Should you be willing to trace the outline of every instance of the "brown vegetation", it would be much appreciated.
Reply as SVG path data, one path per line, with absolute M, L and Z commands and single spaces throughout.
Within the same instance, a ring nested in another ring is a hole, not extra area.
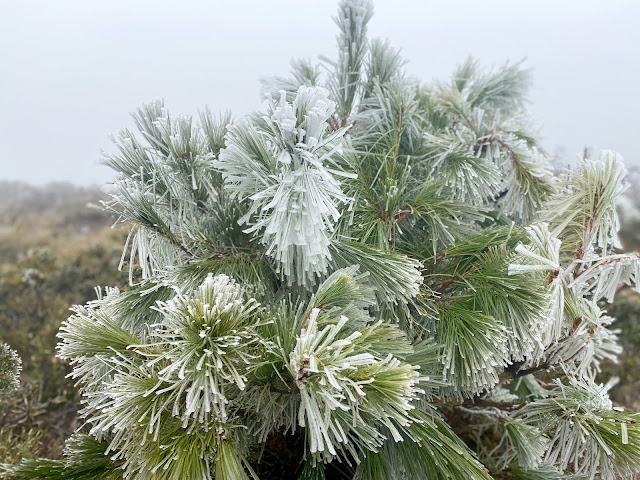
M 88 208 L 87 203 L 97 204 L 104 194 L 95 188 L 81 188 L 66 184 L 58 184 L 37 188 L 23 184 L 3 182 L 0 186 L 0 340 L 17 350 L 23 362 L 20 389 L 0 402 L 0 462 L 11 461 L 24 456 L 59 456 L 64 441 L 80 424 L 77 418 L 78 401 L 73 382 L 65 377 L 70 369 L 55 357 L 56 334 L 61 322 L 69 315 L 69 306 L 95 298 L 95 285 L 126 285 L 126 278 L 117 268 L 124 239 L 123 231 L 109 228 L 114 221 L 99 208 Z

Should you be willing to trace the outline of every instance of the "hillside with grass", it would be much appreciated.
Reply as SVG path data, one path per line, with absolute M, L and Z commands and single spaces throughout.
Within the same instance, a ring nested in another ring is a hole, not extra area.
M 40 455 L 54 457 L 59 455 L 65 438 L 82 424 L 77 417 L 78 399 L 72 380 L 65 378 L 69 367 L 55 357 L 56 334 L 61 323 L 69 314 L 71 304 L 81 304 L 96 297 L 95 286 L 126 285 L 126 276 L 117 270 L 126 230 L 110 228 L 114 220 L 97 206 L 105 194 L 96 188 L 82 188 L 67 184 L 54 184 L 43 187 L 35 187 L 20 183 L 2 182 L 0 186 L 0 341 L 8 343 L 22 358 L 23 366 L 20 389 L 0 401 L 0 462 L 8 462 L 20 457 Z

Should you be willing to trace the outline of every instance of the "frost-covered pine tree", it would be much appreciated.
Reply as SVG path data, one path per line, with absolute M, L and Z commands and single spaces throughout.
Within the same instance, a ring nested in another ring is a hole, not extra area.
M 134 116 L 139 132 L 121 131 L 114 140 L 119 152 L 104 159 L 118 174 L 113 199 L 105 205 L 132 227 L 122 260 L 130 270 L 131 289 L 106 288 L 95 301 L 77 307 L 60 330 L 59 356 L 70 361 L 83 396 L 85 425 L 68 442 L 64 461 L 28 460 L 4 468 L 4 478 L 170 480 L 307 479 L 603 479 L 630 478 L 640 470 L 640 416 L 613 407 L 605 386 L 594 382 L 601 362 L 620 352 L 605 309 L 621 283 L 639 285 L 640 257 L 617 252 L 615 199 L 622 193 L 625 170 L 617 153 L 603 152 L 599 161 L 584 160 L 579 169 L 553 177 L 524 110 L 528 77 L 516 64 L 488 71 L 468 60 L 448 82 L 427 86 L 405 76 L 402 57 L 388 42 L 366 38 L 373 7 L 367 0 L 345 0 L 338 6 L 338 58 L 316 65 L 304 60 L 292 62 L 292 77 L 264 80 L 265 108 L 245 118 L 170 116 L 160 101 L 145 105 Z

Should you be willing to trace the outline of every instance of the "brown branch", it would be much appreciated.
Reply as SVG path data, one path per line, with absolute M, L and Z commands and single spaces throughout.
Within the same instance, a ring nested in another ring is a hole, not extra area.
M 396 219 L 397 225 L 401 223 L 413 213 L 413 209 L 400 209 L 396 211 L 395 216 L 397 216 L 397 221 Z
M 422 271 L 424 271 L 428 269 L 437 263 L 437 261 L 438 261 L 445 258 L 447 254 L 446 250 L 445 252 L 441 253 L 427 264 L 426 263 L 422 269 Z
M 523 401 L 499 402 L 484 399 L 480 397 L 476 397 L 463 401 L 452 401 L 440 403 L 436 402 L 433 404 L 443 407 L 467 407 L 471 406 L 484 407 L 491 407 L 503 410 L 513 410 L 521 408 L 529 402 Z
M 505 142 L 501 139 L 495 137 L 491 137 L 490 141 L 494 141 L 500 145 L 504 149 L 508 152 L 510 158 L 515 168 L 523 174 L 529 183 L 533 180 L 530 173 L 527 169 L 523 167 L 516 152 Z
M 560 366 L 558 363 L 551 363 L 551 358 L 548 358 L 546 361 L 538 365 L 525 369 L 520 369 L 524 362 L 516 362 L 508 366 L 503 373 L 499 375 L 499 381 L 497 386 L 511 380 L 536 373 L 541 371 L 554 369 Z M 574 321 L 567 335 L 555 343 L 559 344 L 565 342 L 573 336 L 583 321 L 583 317 L 577 316 Z M 588 332 L 588 337 L 585 343 L 585 347 L 593 335 L 596 329 L 590 329 Z M 583 346 L 565 361 L 569 361 L 573 359 L 581 352 L 584 347 Z
M 441 287 L 446 286 L 460 279 L 460 276 L 456 275 L 444 280 L 440 281 L 433 284 L 434 287 Z
M 194 255 L 189 249 L 179 242 L 173 237 L 171 237 L 172 242 L 177 246 L 185 253 L 188 255 L 193 257 Z
M 459 296 L 441 297 L 433 297 L 432 296 L 431 301 L 438 303 L 443 302 L 449 302 L 462 298 L 467 298 L 471 296 L 469 295 L 457 295 Z
M 446 286 L 455 282 L 458 280 L 463 279 L 467 277 L 472 273 L 480 267 L 477 265 L 475 265 L 461 275 L 455 275 L 450 278 L 449 279 L 440 281 L 433 284 L 434 287 L 439 287 Z
M 601 189 L 596 191 L 594 195 L 594 200 L 590 214 L 585 219 L 584 224 L 584 228 L 581 239 L 577 246 L 576 255 L 576 259 L 581 260 L 584 256 L 587 241 L 591 235 L 597 214 L 597 210 L 599 206 L 602 187 Z M 576 278 L 581 275 L 580 269 L 583 264 L 577 263 L 574 269 L 574 277 Z
M 481 138 L 479 132 L 476 127 L 467 116 L 463 112 L 459 111 L 456 112 L 464 119 L 467 124 L 473 131 L 477 138 Z

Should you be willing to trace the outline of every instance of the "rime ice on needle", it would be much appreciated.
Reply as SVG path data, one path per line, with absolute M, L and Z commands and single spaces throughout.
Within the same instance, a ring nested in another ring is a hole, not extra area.
M 336 176 L 348 176 L 346 172 L 340 170 L 334 158 L 342 153 L 342 139 L 347 129 L 331 130 L 327 121 L 335 112 L 335 103 L 328 98 L 329 92 L 322 87 L 299 87 L 293 104 L 286 101 L 286 92 L 281 92 L 279 102 L 269 98 L 266 116 L 241 121 L 231 126 L 226 138 L 227 144 L 215 165 L 222 173 L 229 191 L 236 197 L 250 200 L 251 206 L 241 222 L 250 225 L 244 232 L 259 235 L 261 241 L 266 247 L 266 254 L 274 257 L 283 275 L 290 280 L 305 285 L 314 283 L 316 278 L 326 273 L 331 259 L 330 246 L 334 228 L 341 214 L 339 208 L 351 201 L 342 191 Z

